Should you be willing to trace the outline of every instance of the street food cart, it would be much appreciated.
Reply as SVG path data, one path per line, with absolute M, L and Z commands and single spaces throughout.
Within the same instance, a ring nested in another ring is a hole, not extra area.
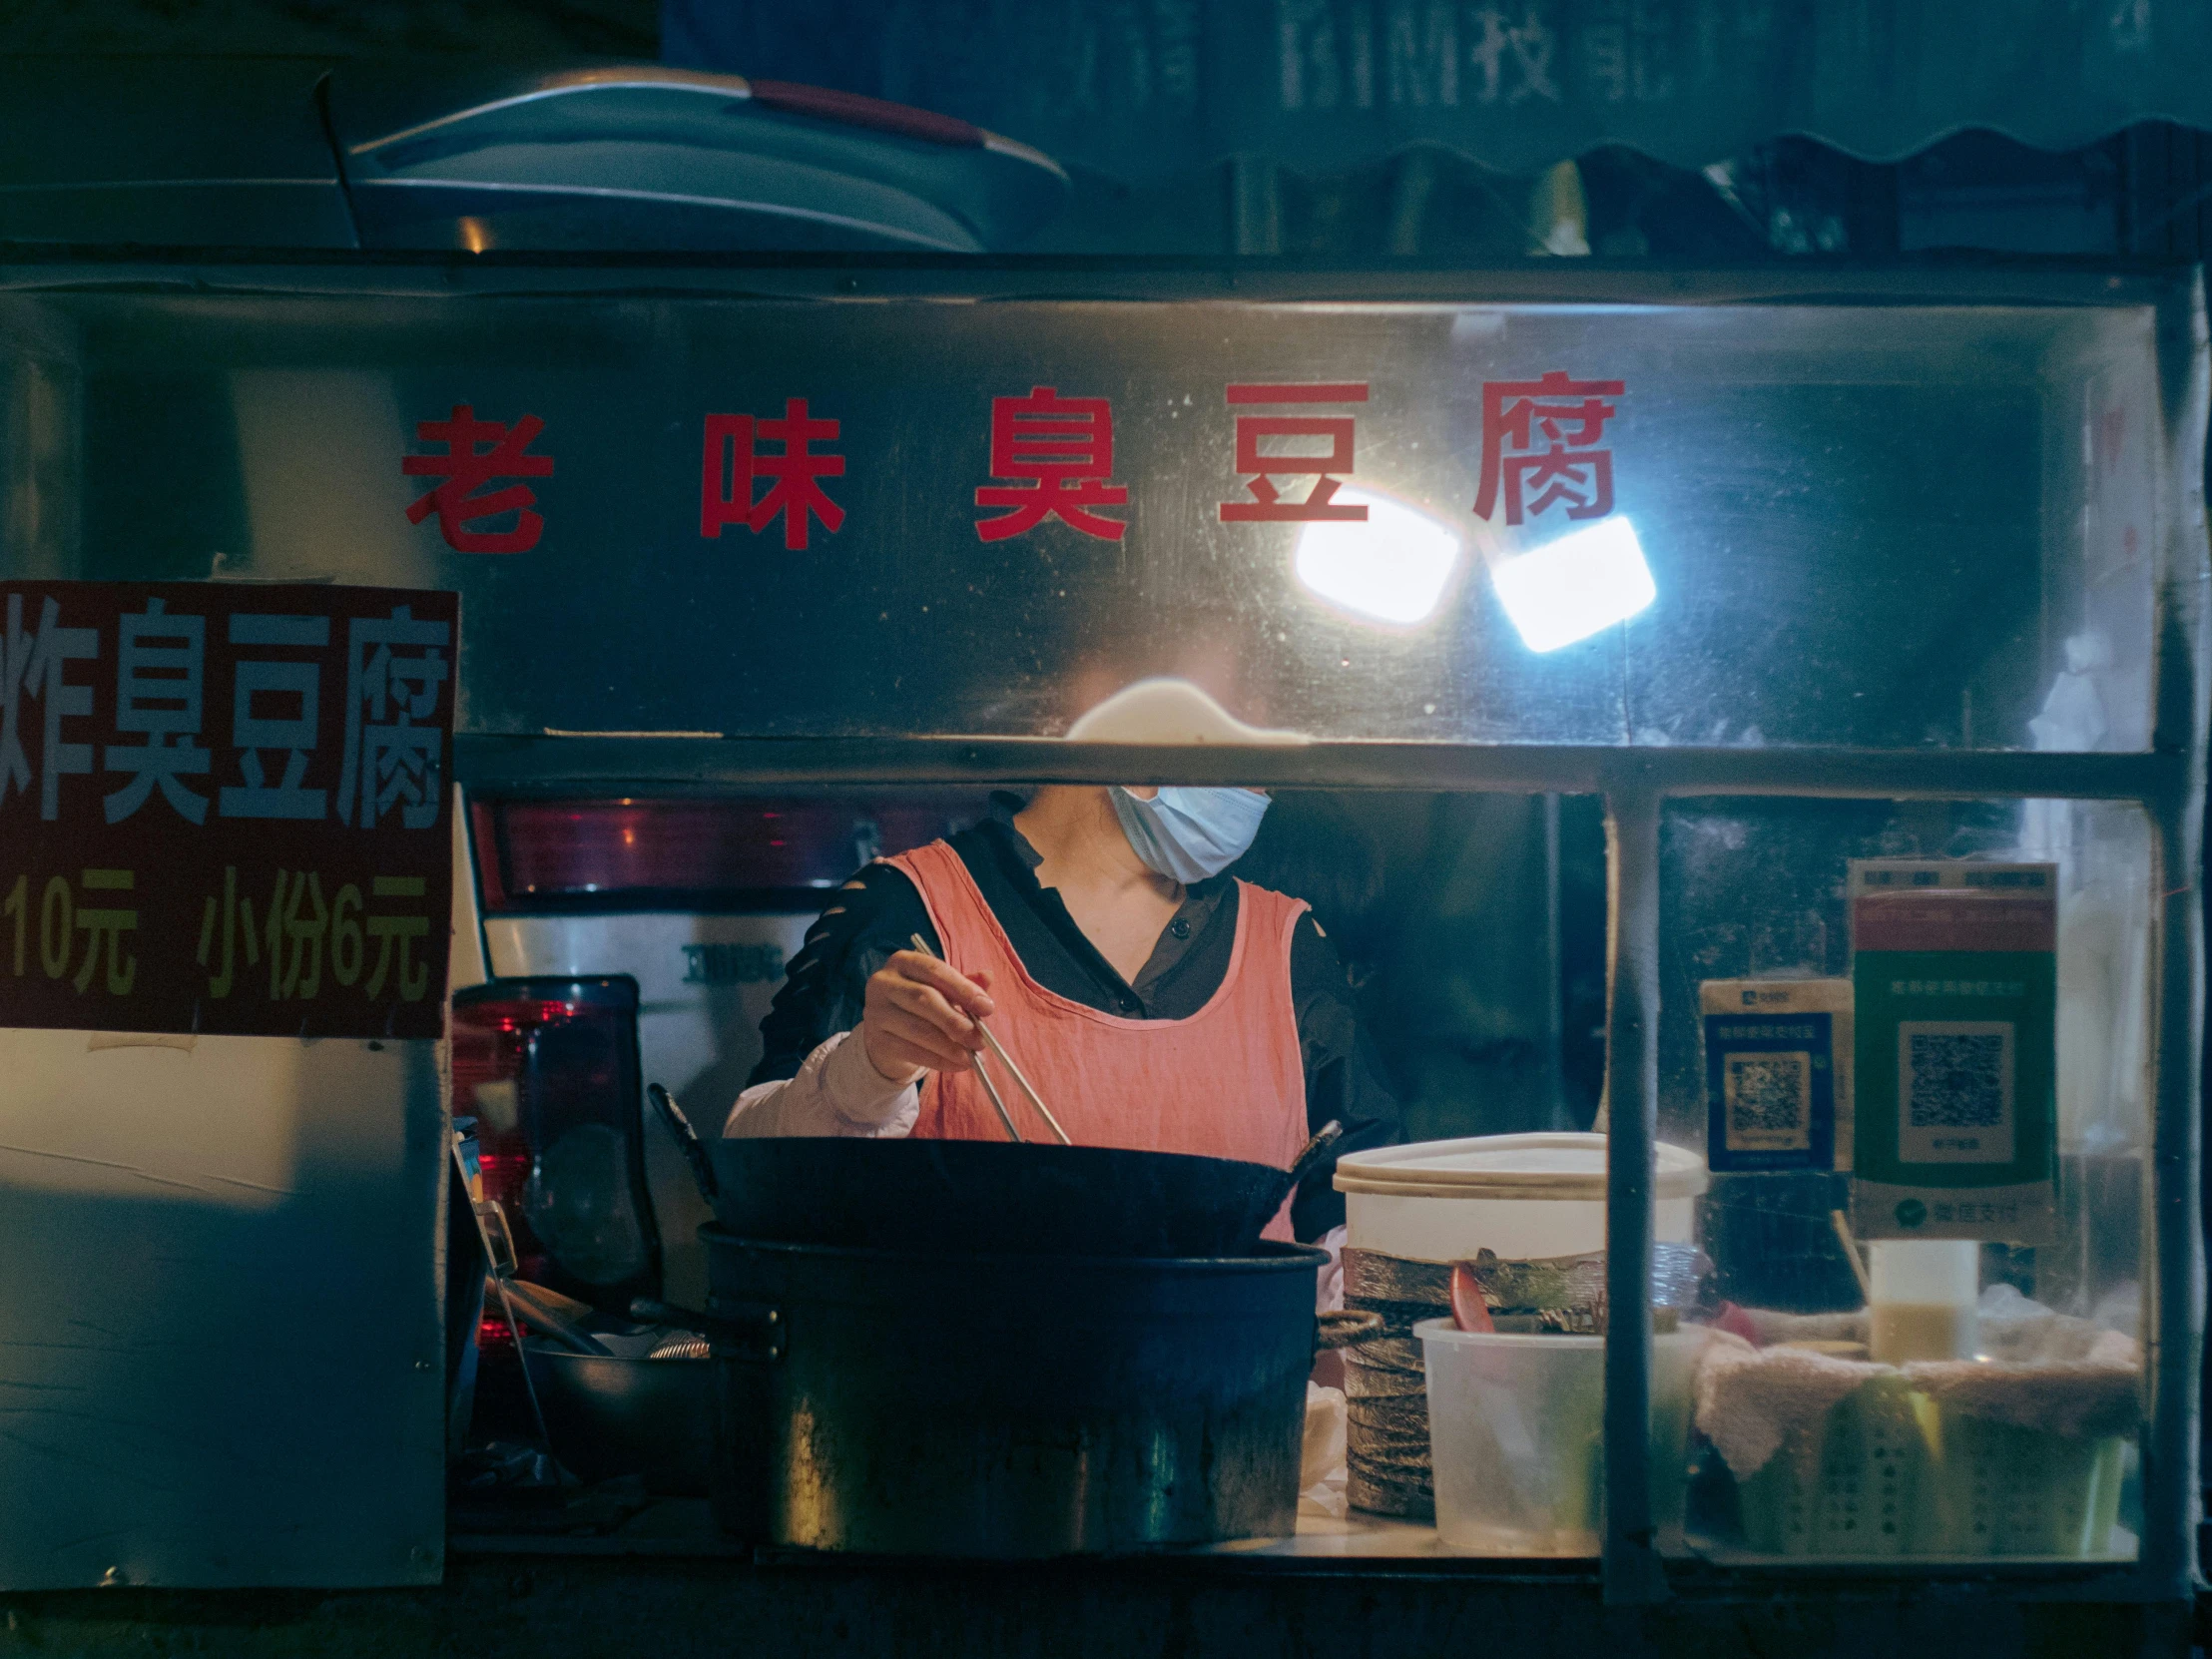
M 659 801 L 1113 781 L 1603 797 L 1609 863 L 1605 1299 L 1641 1311 L 1653 1280 L 1656 1143 L 1708 1151 L 1709 987 L 1860 977 L 1858 1019 L 1970 1077 L 1880 1110 L 1862 1043 L 1856 1175 L 1826 1130 L 1743 1145 L 1860 1185 L 1861 1235 L 1969 1241 L 1981 1279 L 2140 1342 L 2140 1406 L 2113 1457 L 2113 1521 L 2083 1553 L 1672 1537 L 1654 1507 L 1685 1471 L 1653 1463 L 1654 1331 L 1615 1316 L 1603 1343 L 1601 1543 L 1596 1558 L 1541 1571 L 1441 1549 L 1420 1527 L 1322 1533 L 1184 1558 L 1086 1568 L 1089 1595 L 1241 1596 L 1339 1573 L 1412 1631 L 1421 1599 L 1495 1595 L 1499 1609 L 1852 1596 L 1894 1610 L 2077 1602 L 2137 1622 L 2192 1595 L 2203 1278 L 2199 1227 L 2200 864 L 2205 727 L 2204 304 L 2194 272 L 2029 264 L 1756 271 L 1267 272 L 1199 265 L 834 258 L 684 262 L 515 258 L 24 264 L 0 305 L 7 719 L 0 801 L 15 901 L 5 1126 L 7 1378 L 0 1505 L 0 1587 L 425 1583 L 447 1571 L 439 1353 L 451 1083 L 443 1002 L 485 977 L 468 801 Z M 1879 869 L 1938 891 L 1980 868 L 2056 895 L 2029 966 L 1866 971 Z M 1793 1265 L 1755 1221 L 1793 1164 L 1756 1157 L 1716 1176 L 1700 1226 L 1717 1268 L 1789 1307 Z M 1171 683 L 1149 738 L 1071 741 L 1076 718 L 1145 681 Z M 694 1539 L 666 1551 L 722 1564 L 767 1609 L 789 1560 Z M 194 693 L 155 707 L 119 665 L 190 645 Z M 373 960 L 454 894 L 454 959 Z M 134 979 L 119 965 L 112 841 L 132 834 Z M 253 974 L 227 954 L 237 902 L 275 884 Z M 242 816 L 273 793 L 328 787 L 330 820 Z M 319 896 L 345 887 L 359 919 L 344 985 Z M 330 950 L 321 1000 L 298 981 L 304 939 Z M 660 1571 L 635 1536 L 609 1546 L 623 1573 Z M 136 737 L 165 753 L 117 783 Z

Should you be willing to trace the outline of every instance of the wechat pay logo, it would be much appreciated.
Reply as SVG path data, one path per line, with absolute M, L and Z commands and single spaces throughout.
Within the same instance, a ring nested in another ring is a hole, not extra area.
M 1928 1216 L 1927 1206 L 1920 1199 L 1910 1198 L 1899 1203 L 1894 1213 L 1898 1225 L 1910 1229 L 1918 1229 L 1926 1223 Z

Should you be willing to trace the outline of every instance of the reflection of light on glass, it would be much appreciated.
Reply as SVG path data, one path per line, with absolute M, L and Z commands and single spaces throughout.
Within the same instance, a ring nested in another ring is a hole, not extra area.
M 1492 566 L 1491 577 L 1499 599 L 1531 652 L 1548 652 L 1584 639 L 1645 609 L 1656 598 L 1656 588 L 1632 525 L 1626 517 L 1615 516 Z
M 1423 621 L 1434 611 L 1459 560 L 1461 543 L 1449 528 L 1401 502 L 1375 492 L 1347 486 L 1335 496 L 1337 503 L 1368 506 L 1366 521 L 1308 523 L 1301 531 L 1294 565 L 1299 579 L 1317 595 L 1345 609 L 1388 624 L 1409 625 Z

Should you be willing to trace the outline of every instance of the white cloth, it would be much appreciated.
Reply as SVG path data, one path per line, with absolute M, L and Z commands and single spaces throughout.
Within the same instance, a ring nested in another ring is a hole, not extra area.
M 1348 1511 L 1348 1459 L 1347 1455 L 1348 1407 L 1345 1393 L 1339 1389 L 1309 1382 L 1302 1448 L 1299 1509 L 1301 1517 L 1345 1519 Z
M 2130 1432 L 2141 1418 L 2142 1350 L 2132 1338 L 2061 1317 L 2047 1356 L 2024 1362 L 1918 1362 L 1903 1368 L 1915 1387 L 1962 1414 L 2077 1438 L 2097 1438 Z
M 910 1134 L 919 1116 L 918 1073 L 903 1084 L 884 1078 L 874 1067 L 855 1031 L 834 1033 L 813 1051 L 793 1078 L 755 1085 L 742 1092 L 728 1115 L 723 1132 L 726 1137 L 806 1136 L 863 1138 L 900 1138 Z
M 2055 1317 L 2051 1340 L 2034 1357 L 2017 1361 L 1914 1362 L 1902 1368 L 1843 1360 L 1808 1350 L 1780 1347 L 1756 1349 L 1730 1333 L 1715 1332 L 1703 1351 L 1695 1380 L 1696 1421 L 1739 1479 L 1748 1478 L 1786 1445 L 1807 1456 L 1817 1441 L 1809 1432 L 1843 1399 L 1874 1379 L 1902 1377 L 1914 1388 L 1962 1414 L 2078 1438 L 2126 1433 L 2139 1421 L 2142 1357 L 2139 1345 L 2122 1333 L 2097 1331 L 2080 1321 Z
M 1348 1232 L 1346 1224 L 1340 1224 L 1313 1243 L 1329 1254 L 1330 1260 L 1317 1273 L 1317 1312 L 1334 1312 L 1344 1309 L 1343 1265 L 1342 1254 L 1347 1244 Z
M 1895 1374 L 1890 1368 L 1836 1359 L 1810 1350 L 1786 1348 L 1756 1349 L 1730 1332 L 1714 1331 L 1702 1352 L 1694 1382 L 1696 1426 L 1711 1439 L 1738 1480 L 1751 1477 L 1787 1443 L 1803 1446 L 1814 1443 L 1808 1433 L 1845 1397 L 1874 1378 Z

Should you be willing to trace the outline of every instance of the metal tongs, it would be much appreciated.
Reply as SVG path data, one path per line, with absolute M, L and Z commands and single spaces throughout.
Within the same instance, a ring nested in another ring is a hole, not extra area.
M 1005 1068 L 1062 1145 L 1071 1145 L 1072 1141 L 1025 1075 L 979 1017 L 974 1020 L 991 1052 Z M 998 1114 L 1011 1140 L 1018 1143 L 1024 1140 L 1010 1112 L 982 1062 L 981 1053 L 973 1053 L 970 1062 L 984 1090 Z M 942 960 L 918 932 L 909 936 L 912 948 L 923 955 Z
M 463 1195 L 469 1198 L 484 1262 L 487 1285 L 496 1294 L 515 1344 L 531 1414 L 542 1440 L 550 1449 L 551 1439 L 524 1347 L 527 1326 L 510 1291 L 517 1267 L 517 1257 L 504 1213 L 497 1201 L 475 1198 L 468 1184 L 470 1175 L 460 1132 L 455 1130 L 448 1141 L 454 1179 L 460 1182 Z

